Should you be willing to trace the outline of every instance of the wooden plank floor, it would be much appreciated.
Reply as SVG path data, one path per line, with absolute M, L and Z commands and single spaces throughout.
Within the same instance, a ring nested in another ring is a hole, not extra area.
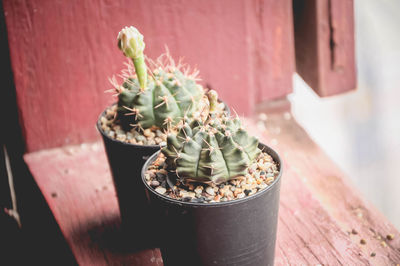
M 276 255 L 276 265 L 394 265 L 400 264 L 400 235 L 389 221 L 370 204 L 362 199 L 359 192 L 352 186 L 344 175 L 309 137 L 305 131 L 293 120 L 289 112 L 283 111 L 268 114 L 266 122 L 255 118 L 244 120 L 251 132 L 259 136 L 262 141 L 278 151 L 284 162 L 284 171 L 282 183 Z M 117 265 L 121 264 L 142 265 L 162 265 L 162 260 L 158 249 L 150 249 L 138 252 L 128 250 L 122 245 L 117 201 L 103 147 L 100 142 L 37 152 L 25 155 L 25 159 L 32 173 L 47 201 L 67 241 L 80 265 Z M 385 239 L 388 234 L 394 234 L 394 240 Z M 366 243 L 361 245 L 361 239 Z

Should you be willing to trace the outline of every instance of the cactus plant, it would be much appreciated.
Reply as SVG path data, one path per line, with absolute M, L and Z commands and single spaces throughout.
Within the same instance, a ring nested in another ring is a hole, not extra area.
M 238 118 L 210 118 L 204 123 L 194 119 L 191 123 L 186 122 L 179 126 L 177 133 L 170 133 L 167 138 L 167 145 L 162 149 L 162 153 L 166 156 L 166 163 L 169 169 L 175 170 L 178 177 L 183 180 L 218 184 L 245 175 L 250 164 L 257 158 L 261 151 L 258 148 L 258 142 L 257 138 L 250 136 L 243 128 Z
M 114 81 L 114 85 L 118 92 L 118 116 L 125 125 L 133 125 L 143 129 L 154 127 L 162 129 L 167 129 L 171 126 L 176 124 L 185 117 L 191 117 L 194 113 L 200 109 L 200 102 L 204 95 L 204 90 L 202 86 L 196 83 L 196 78 L 197 72 L 190 74 L 188 70 L 182 72 L 180 64 L 176 65 L 168 53 L 155 62 L 150 61 L 153 67 L 148 77 L 143 51 L 145 47 L 143 37 L 134 26 L 122 29 L 118 36 L 118 46 L 125 55 L 132 60 L 136 75 L 133 75 L 133 69 L 128 67 L 128 71 L 125 75 L 123 85 L 119 86 Z

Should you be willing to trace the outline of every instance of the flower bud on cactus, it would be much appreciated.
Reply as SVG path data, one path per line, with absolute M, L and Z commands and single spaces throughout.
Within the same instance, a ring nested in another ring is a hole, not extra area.
M 239 119 L 222 118 L 208 121 L 204 124 L 196 120 L 190 124 L 185 123 L 181 126 L 176 134 L 169 134 L 167 138 L 167 146 L 162 149 L 162 153 L 166 156 L 166 163 L 169 168 L 175 170 L 178 177 L 185 180 L 208 183 L 212 182 L 216 184 L 227 181 L 246 174 L 249 166 L 257 157 L 261 151 L 258 148 L 258 140 L 254 137 L 250 136 L 242 127 Z
M 135 27 L 131 26 L 132 27 L 126 27 L 122 29 L 119 33 L 117 38 L 118 40 L 118 45 L 119 49 L 123 52 L 125 56 L 132 59 L 134 64 L 139 81 L 141 88 L 145 88 L 147 80 L 147 72 L 146 65 L 144 61 L 144 56 L 143 52 L 145 47 L 145 44 L 143 40 L 143 36 Z
M 152 67 L 151 76 L 147 77 L 147 68 L 144 60 L 144 56 L 143 52 L 145 45 L 143 41 L 143 37 L 136 28 L 132 27 L 122 29 L 118 36 L 118 46 L 126 56 L 132 58 L 137 78 L 131 73 L 125 74 L 125 80 L 121 87 L 117 88 L 118 94 L 118 115 L 124 127 L 129 124 L 133 124 L 143 129 L 154 127 L 166 129 L 176 124 L 185 117 L 190 117 L 199 109 L 199 103 L 204 95 L 204 90 L 201 85 L 196 83 L 196 78 L 197 72 L 190 74 L 186 71 L 181 72 L 180 63 L 177 67 L 168 53 L 162 56 L 155 62 L 150 61 Z
M 218 111 L 218 93 L 214 90 L 210 90 L 207 94 L 207 95 L 209 102 L 209 112 L 212 113 L 216 113 L 214 112 Z

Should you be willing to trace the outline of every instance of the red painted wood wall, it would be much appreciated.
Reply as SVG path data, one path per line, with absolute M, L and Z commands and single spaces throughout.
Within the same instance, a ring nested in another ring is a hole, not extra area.
M 297 62 L 297 70 L 303 77 L 320 95 L 327 96 L 355 88 L 353 0 L 295 0 L 295 34 L 293 28 L 292 0 L 161 0 L 157 1 L 135 0 L 78 0 L 60 1 L 4 0 L 3 2 L 20 118 L 28 152 L 48 148 L 94 140 L 98 135 L 94 126 L 100 112 L 115 100 L 105 90 L 111 88 L 107 78 L 120 72 L 126 59 L 116 47 L 116 37 L 120 29 L 127 25 L 136 25 L 145 36 L 147 55 L 154 59 L 164 51 L 164 45 L 168 45 L 171 53 L 177 59 L 183 55 L 186 63 L 199 69 L 204 83 L 219 91 L 221 98 L 240 114 L 251 114 L 255 104 L 268 100 L 284 97 L 292 91 L 292 76 Z
M 176 58 L 183 56 L 188 64 L 198 67 L 203 81 L 219 91 L 222 98 L 241 114 L 249 114 L 256 102 L 281 97 L 291 92 L 291 77 L 294 70 L 294 51 L 291 0 L 249 1 L 245 0 L 205 1 L 190 0 L 158 1 L 89 0 L 53 1 L 3 0 L 6 20 L 21 123 L 24 131 L 28 151 L 93 140 L 97 135 L 94 126 L 98 115 L 104 107 L 113 101 L 110 95 L 103 92 L 110 88 L 108 78 L 122 70 L 125 59 L 116 46 L 116 36 L 123 26 L 136 25 L 144 35 L 146 43 L 146 54 L 154 58 L 164 51 L 164 44 L 168 45 L 172 55 Z

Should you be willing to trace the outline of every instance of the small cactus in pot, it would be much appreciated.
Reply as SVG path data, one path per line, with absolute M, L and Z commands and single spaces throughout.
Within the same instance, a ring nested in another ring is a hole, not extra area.
M 143 167 L 142 180 L 146 187 L 150 208 L 168 229 L 162 232 L 161 249 L 164 265 L 273 265 L 279 201 L 279 191 L 281 168 L 279 156 L 270 148 L 262 144 L 254 137 L 248 134 L 238 118 L 217 117 L 211 112 L 206 121 L 187 120 L 178 125 L 178 129 L 168 134 L 166 146 L 159 152 L 152 155 Z
M 144 55 L 145 45 L 142 34 L 134 27 L 124 27 L 118 35 L 117 40 L 117 46 L 128 59 L 127 68 L 121 72 L 122 82 L 118 82 L 114 76 L 110 81 L 113 86 L 112 91 L 116 92 L 117 102 L 104 110 L 97 121 L 97 128 L 102 136 L 118 198 L 123 226 L 127 230 L 135 229 L 142 230 L 141 226 L 151 224 L 148 212 L 145 192 L 140 176 L 140 172 L 148 157 L 165 145 L 168 132 L 173 132 L 177 126 L 187 119 L 198 119 L 203 122 L 210 113 L 216 116 L 223 116 L 225 105 L 216 101 L 217 95 L 215 91 L 204 89 L 198 82 L 198 71 L 192 71 L 180 61 L 176 63 L 170 56 L 168 51 L 154 61 Z M 138 213 L 143 214 L 141 218 L 136 217 Z
M 118 95 L 117 117 L 121 122 L 123 128 L 126 129 L 133 127 L 143 130 L 150 128 L 154 129 L 156 128 L 164 131 L 169 129 L 177 124 L 185 117 L 199 116 L 201 112 L 206 111 L 204 101 L 209 100 L 206 96 L 204 88 L 196 82 L 198 71 L 189 73 L 189 69 L 182 70 L 182 64 L 176 64 L 170 56 L 168 52 L 155 61 L 148 60 L 150 67 L 149 72 L 145 60 L 144 51 L 145 45 L 143 37 L 135 27 L 126 27 L 118 34 L 118 46 L 125 56 L 131 59 L 134 67 L 129 65 L 123 76 L 124 80 L 120 87 L 114 79 L 113 84 Z

